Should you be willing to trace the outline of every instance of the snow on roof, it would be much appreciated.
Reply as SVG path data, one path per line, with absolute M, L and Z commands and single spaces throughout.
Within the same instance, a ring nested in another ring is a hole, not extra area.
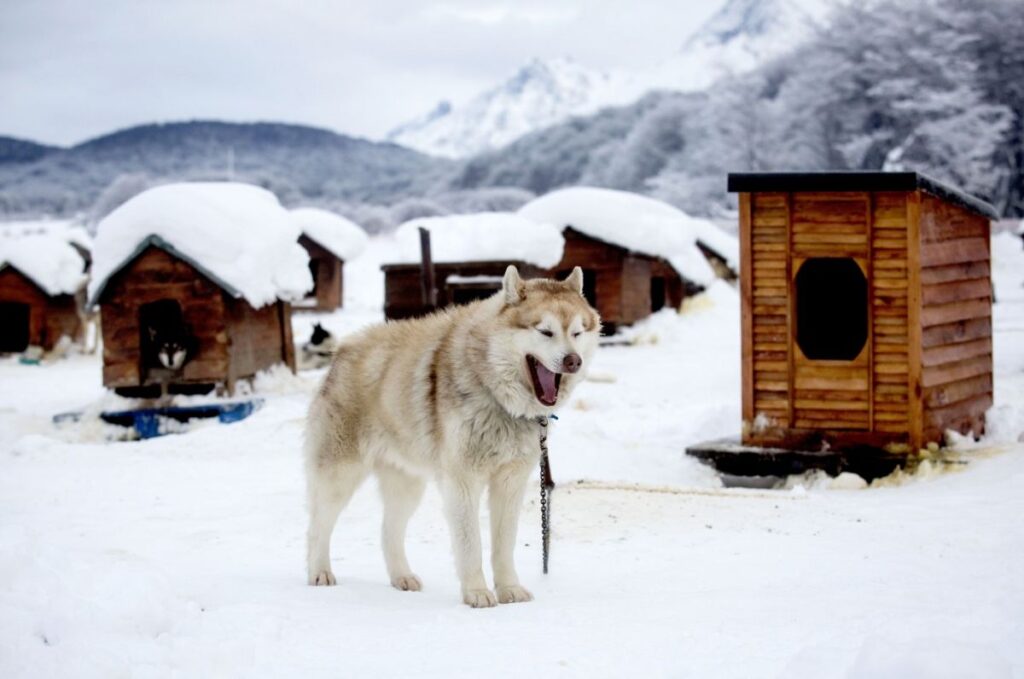
M 486 212 L 481 213 L 412 219 L 402 224 L 395 233 L 399 248 L 399 263 L 417 263 L 421 260 L 418 227 L 425 227 L 431 234 L 431 254 L 434 262 L 504 261 L 522 261 L 544 268 L 554 267 L 561 260 L 564 246 L 564 239 L 559 228 L 543 222 L 526 218 L 512 213 Z
M 0 236 L 0 270 L 10 266 L 25 275 L 48 295 L 73 294 L 85 283 L 84 262 L 81 256 L 59 231 L 49 232 L 32 232 L 21 235 L 4 230 Z
M 234 297 L 244 297 L 255 309 L 279 299 L 292 300 L 301 298 L 312 286 L 307 253 L 298 243 L 300 229 L 271 192 L 252 185 L 228 182 L 169 183 L 146 190 L 124 203 L 99 223 L 93 250 L 93 275 L 89 290 L 91 304 L 97 303 L 108 280 L 150 245 L 159 247 L 190 263 Z
M 61 237 L 71 244 L 76 245 L 86 250 L 91 250 L 92 240 L 86 229 L 74 220 L 60 219 L 40 219 L 38 220 L 24 220 L 4 222 L 0 223 L 0 237 L 17 237 L 34 234 L 54 234 Z
M 360 255 L 366 247 L 368 240 L 367 234 L 358 225 L 339 215 L 319 208 L 299 208 L 290 211 L 291 217 L 303 234 L 345 262 Z
M 553 223 L 562 228 L 570 227 L 587 235 L 632 251 L 666 259 L 682 276 L 699 283 L 707 283 L 714 279 L 714 272 L 696 246 L 698 242 L 721 256 L 731 268 L 737 269 L 739 260 L 738 241 L 709 221 L 693 217 L 666 203 L 641 195 L 615 190 L 585 187 L 574 187 L 554 191 L 533 200 L 519 209 L 518 214 L 531 219 Z

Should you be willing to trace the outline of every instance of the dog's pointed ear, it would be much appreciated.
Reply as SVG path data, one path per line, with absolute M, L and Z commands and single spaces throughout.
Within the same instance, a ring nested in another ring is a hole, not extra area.
M 571 289 L 582 295 L 583 293 L 583 272 L 580 266 L 576 266 L 569 275 L 563 282 Z
M 506 270 L 503 278 L 502 291 L 505 303 L 509 305 L 515 305 L 525 299 L 525 285 L 519 275 L 517 268 L 513 265 L 509 265 Z

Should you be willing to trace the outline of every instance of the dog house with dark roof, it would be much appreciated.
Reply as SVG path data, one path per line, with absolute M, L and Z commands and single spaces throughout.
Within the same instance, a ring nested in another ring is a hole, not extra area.
M 90 286 L 90 304 L 100 307 L 103 338 L 103 384 L 126 396 L 157 396 L 164 387 L 170 392 L 196 393 L 222 386 L 231 392 L 236 382 L 281 362 L 295 371 L 290 301 L 301 298 L 312 285 L 305 253 L 298 243 L 299 231 L 272 193 L 253 186 L 226 182 L 170 184 L 145 191 L 118 208 L 99 224 L 94 250 L 93 277 Z M 179 370 L 171 370 L 157 362 L 148 347 L 147 328 L 170 326 L 190 337 L 189 357 Z
M 742 309 L 742 407 L 744 444 L 813 450 L 846 446 L 904 444 L 914 451 L 932 442 L 942 443 L 945 430 L 981 433 L 993 393 L 990 257 L 990 220 L 997 215 L 991 206 L 942 183 L 913 172 L 886 173 L 732 174 L 728 190 L 739 193 Z
M 314 285 L 306 297 L 294 305 L 295 310 L 330 311 L 342 307 L 344 292 L 344 264 L 361 254 L 367 243 L 367 235 L 359 226 L 337 214 L 317 208 L 299 208 L 290 211 L 291 218 L 302 232 L 298 242 L 306 251 L 309 257 L 309 266 Z
M 52 350 L 61 337 L 67 336 L 73 341 L 81 340 L 82 326 L 76 296 L 85 285 L 85 262 L 78 252 L 65 238 L 53 233 L 34 233 L 27 235 L 6 235 L 0 239 L 0 353 L 20 353 L 34 345 L 46 351 Z

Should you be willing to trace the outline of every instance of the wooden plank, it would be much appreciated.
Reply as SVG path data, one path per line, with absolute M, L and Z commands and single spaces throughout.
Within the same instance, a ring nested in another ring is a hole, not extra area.
M 814 376 L 802 377 L 798 376 L 794 378 L 793 382 L 796 389 L 831 389 L 862 390 L 866 392 L 868 388 L 868 379 L 866 373 L 862 376 L 842 378 L 834 377 L 820 377 Z
M 985 261 L 989 260 L 988 251 L 988 239 L 983 237 L 968 237 L 921 245 L 920 263 L 924 268 L 971 262 Z
M 952 363 L 947 363 L 936 366 L 925 367 L 922 373 L 921 384 L 922 388 L 938 386 L 978 376 L 992 374 L 992 355 L 983 355 Z
M 870 412 L 871 402 L 867 400 L 861 401 L 844 401 L 830 400 L 802 399 L 798 397 L 795 401 L 795 407 L 798 409 L 835 411 L 855 411 Z
M 986 298 L 969 300 L 944 304 L 937 304 L 925 306 L 921 313 L 921 323 L 924 328 L 965 320 L 987 318 L 991 316 L 991 300 Z
M 991 267 L 989 261 L 977 261 L 936 267 L 931 267 L 921 272 L 921 280 L 923 285 L 930 285 L 948 282 L 990 278 Z
M 922 356 L 923 366 L 930 367 L 960 361 L 992 353 L 992 339 L 987 337 L 960 343 L 935 346 L 924 350 Z
M 986 278 L 978 279 L 957 281 L 935 284 L 924 284 L 922 288 L 922 300 L 925 305 L 931 305 L 982 298 L 991 298 L 992 294 L 991 278 Z
M 926 425 L 937 428 L 941 431 L 948 429 L 957 429 L 957 425 L 963 421 L 982 417 L 991 406 L 993 402 L 991 394 L 983 394 L 943 407 L 926 410 Z
M 795 419 L 794 398 L 794 358 L 795 350 L 793 346 L 796 337 L 795 298 L 794 290 L 795 282 L 795 273 L 793 269 L 792 256 L 788 256 L 786 262 L 785 275 L 787 282 L 786 302 L 787 336 L 787 372 L 786 376 L 788 409 L 785 423 L 787 427 L 792 427 Z M 786 221 L 787 251 L 792 253 L 793 223 L 793 193 L 786 193 L 784 205 Z
M 752 197 L 750 193 L 740 193 L 739 199 L 740 280 L 741 304 L 741 368 L 742 418 L 744 422 L 753 422 L 755 416 L 754 405 L 754 373 L 753 356 L 755 349 L 753 334 L 753 274 L 752 226 L 751 219 Z
M 923 445 L 923 404 L 921 399 L 922 387 L 922 367 L 920 350 L 922 333 L 921 316 L 921 286 L 920 275 L 922 263 L 920 227 L 921 203 L 921 191 L 915 191 L 906 194 L 906 215 L 908 247 L 906 252 L 908 275 L 908 315 L 907 319 L 909 355 L 907 375 L 909 399 L 908 406 L 908 434 L 911 450 L 915 451 Z
M 993 391 L 993 377 L 990 373 L 977 376 L 931 388 L 926 388 L 924 392 L 925 405 L 930 408 L 942 407 L 981 395 L 991 395 Z
M 920 345 L 925 349 L 933 347 L 968 341 L 992 336 L 992 326 L 990 317 L 964 320 L 934 326 L 924 329 Z

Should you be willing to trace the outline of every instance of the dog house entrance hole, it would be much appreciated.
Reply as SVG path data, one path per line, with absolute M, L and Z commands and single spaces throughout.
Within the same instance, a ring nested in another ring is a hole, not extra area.
M 175 299 L 162 299 L 139 306 L 140 359 L 143 370 L 162 368 L 157 355 L 162 345 L 175 341 L 179 341 L 187 334 L 180 304 Z
M 317 258 L 310 258 L 308 266 L 310 271 L 313 282 L 313 287 L 306 295 L 307 298 L 316 298 L 319 291 L 319 274 L 321 266 L 321 260 Z
M 866 343 L 868 331 L 868 310 L 867 281 L 861 269 L 852 258 L 814 258 L 806 260 L 798 271 L 795 281 L 796 307 L 796 341 L 808 360 L 853 360 L 858 356 Z
M 666 282 L 664 277 L 659 276 L 651 277 L 650 286 L 651 311 L 655 312 L 663 308 L 666 303 Z
M 29 328 L 30 308 L 27 304 L 15 302 L 0 302 L 0 353 L 15 353 L 24 351 L 28 347 L 29 339 Z

